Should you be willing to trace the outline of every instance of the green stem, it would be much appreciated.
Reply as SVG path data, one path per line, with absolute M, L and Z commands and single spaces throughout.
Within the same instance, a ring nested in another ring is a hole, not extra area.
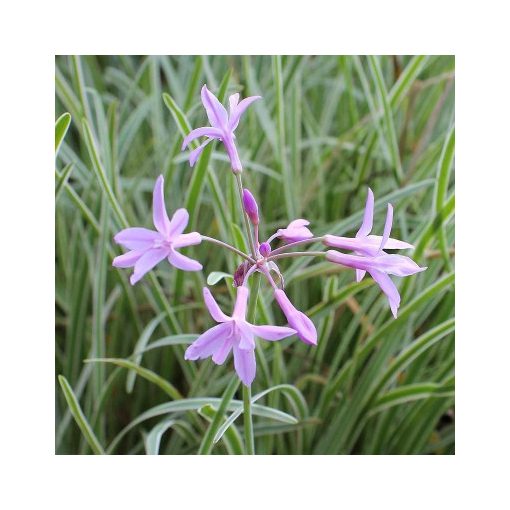
M 249 455 L 254 455 L 255 453 L 254 441 L 253 428 L 251 408 L 251 387 L 249 386 L 243 385 L 244 422 L 245 442 L 246 453 Z

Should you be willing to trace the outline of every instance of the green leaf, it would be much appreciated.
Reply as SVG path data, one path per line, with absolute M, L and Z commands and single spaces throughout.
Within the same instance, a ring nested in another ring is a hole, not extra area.
M 58 379 L 71 413 L 77 424 L 92 450 L 96 454 L 103 455 L 105 453 L 87 420 L 73 391 L 67 380 L 63 375 L 59 375 Z
M 137 374 L 160 387 L 164 392 L 172 398 L 177 400 L 182 399 L 182 395 L 180 393 L 172 384 L 161 377 L 154 372 L 146 368 L 140 366 L 130 360 L 115 358 L 101 358 L 97 359 L 88 359 L 84 362 L 91 363 L 111 363 L 115 365 L 135 371 Z
M 71 115 L 66 112 L 60 116 L 57 120 L 55 124 L 55 155 L 57 155 L 61 144 L 63 140 L 71 122 Z
M 231 274 L 219 271 L 213 271 L 208 275 L 207 280 L 207 285 L 212 286 L 216 284 L 223 279 L 233 279 L 233 277 Z

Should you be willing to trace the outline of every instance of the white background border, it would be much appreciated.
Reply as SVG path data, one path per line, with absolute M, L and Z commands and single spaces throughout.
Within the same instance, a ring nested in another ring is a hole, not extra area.
M 1 104 L 2 156 L 1 166 L 2 272 L 2 373 L 2 508 L 212 508 L 347 508 L 436 509 L 464 507 L 509 508 L 509 499 L 504 480 L 508 478 L 509 391 L 508 274 L 508 188 L 509 107 L 508 28 L 508 15 L 497 2 L 453 2 L 431 0 L 414 4 L 408 1 L 338 2 L 314 0 L 299 8 L 295 2 L 261 0 L 256 2 L 132 2 L 88 1 L 84 2 L 12 2 L 3 7 Z M 457 455 L 453 457 L 358 456 L 298 457 L 92 457 L 54 456 L 54 259 L 53 198 L 54 54 L 102 54 L 348 54 L 353 53 L 456 54 L 456 113 L 457 119 L 456 184 L 458 195 L 456 228 L 457 270 Z

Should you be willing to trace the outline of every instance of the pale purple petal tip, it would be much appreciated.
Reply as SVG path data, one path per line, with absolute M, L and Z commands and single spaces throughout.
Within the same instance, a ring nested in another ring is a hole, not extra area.
M 288 298 L 283 290 L 279 289 L 274 291 L 275 298 L 286 318 L 289 324 L 297 333 L 298 337 L 305 343 L 313 345 L 317 345 L 317 331 L 312 321 L 303 313 L 295 308 Z
M 125 228 L 114 236 L 114 241 L 119 244 L 131 250 L 145 250 L 151 247 L 155 241 L 160 240 L 161 236 L 158 232 L 144 228 L 139 227 Z
M 202 265 L 197 261 L 186 256 L 171 248 L 168 254 L 168 259 L 171 264 L 175 267 L 182 270 L 187 271 L 198 271 L 202 269 Z
M 136 262 L 134 268 L 134 273 L 131 275 L 130 280 L 131 285 L 135 284 L 148 272 L 152 269 L 167 256 L 168 252 L 168 248 L 154 248 L 146 251 Z
M 226 127 L 228 122 L 228 115 L 226 110 L 213 93 L 209 91 L 206 85 L 203 85 L 201 93 L 202 102 L 206 111 L 210 123 L 214 128 L 222 129 Z
M 228 323 L 222 323 L 211 328 L 198 337 L 187 349 L 184 356 L 185 360 L 191 360 L 204 359 L 212 355 L 217 349 L 222 348 L 225 337 L 230 334 L 232 325 Z
M 252 332 L 257 336 L 266 340 L 273 341 L 277 341 L 282 339 L 293 335 L 297 333 L 297 331 L 291 328 L 278 326 L 266 325 L 250 325 Z
M 223 313 L 217 303 L 212 294 L 208 288 L 204 287 L 203 292 L 204 301 L 209 312 L 212 318 L 217 322 L 222 323 L 231 319 Z
M 255 377 L 256 367 L 255 350 L 243 350 L 236 346 L 234 346 L 234 363 L 235 369 L 239 377 L 243 383 L 247 386 L 251 385 Z
M 142 256 L 143 252 L 133 250 L 121 255 L 114 258 L 112 263 L 113 267 L 122 268 L 126 268 L 134 266 L 140 257 Z
M 201 127 L 193 130 L 184 138 L 181 148 L 183 150 L 194 140 L 199 137 L 206 136 L 212 139 L 216 139 L 220 138 L 222 133 L 219 129 L 212 127 Z
M 171 239 L 179 235 L 183 232 L 187 225 L 189 221 L 189 214 L 187 210 L 183 208 L 179 208 L 174 214 L 171 219 L 169 223 L 168 230 L 168 237 Z
M 363 221 L 361 226 L 356 235 L 356 237 L 365 236 L 369 234 L 372 229 L 373 225 L 374 203 L 374 195 L 371 189 L 369 187 L 365 207 Z
M 156 181 L 153 193 L 153 222 L 156 228 L 163 236 L 167 236 L 170 228 L 170 221 L 167 214 L 164 199 L 164 179 L 161 174 Z
M 202 240 L 202 236 L 197 232 L 190 232 L 190 233 L 178 235 L 173 241 L 173 248 L 179 248 L 200 244 Z

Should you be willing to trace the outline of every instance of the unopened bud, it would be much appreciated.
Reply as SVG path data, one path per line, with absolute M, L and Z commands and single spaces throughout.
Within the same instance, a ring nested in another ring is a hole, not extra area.
M 251 221 L 253 225 L 258 225 L 259 223 L 258 206 L 255 199 L 251 193 L 248 189 L 244 188 L 243 191 L 243 205 L 244 209 Z
M 259 251 L 262 256 L 262 257 L 266 258 L 270 255 L 271 251 L 271 248 L 269 244 L 270 243 L 264 242 L 259 246 Z

